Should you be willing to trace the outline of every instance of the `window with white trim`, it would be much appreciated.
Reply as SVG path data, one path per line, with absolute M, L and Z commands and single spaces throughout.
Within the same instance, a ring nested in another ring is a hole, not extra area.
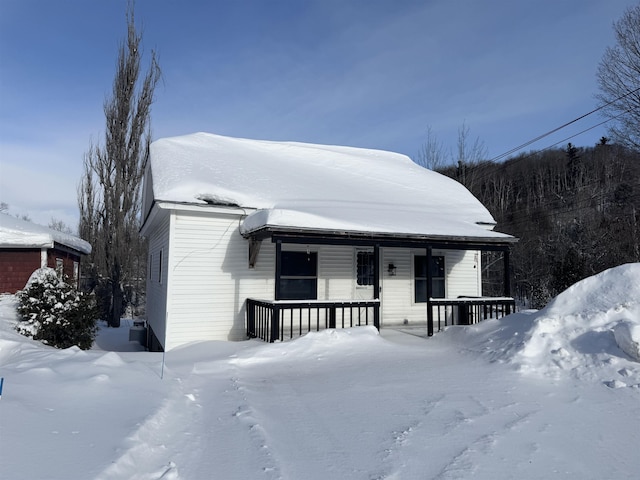
M 276 300 L 296 300 L 317 299 L 317 252 L 282 251 L 281 254 L 281 269 L 279 283 L 279 298 Z
M 56 257 L 55 260 L 55 269 L 59 275 L 63 274 L 64 262 L 62 258 Z
M 374 285 L 375 258 L 373 252 L 369 251 L 357 251 L 356 268 L 357 286 L 367 286 Z
M 414 274 L 415 292 L 414 299 L 415 303 L 425 303 L 427 300 L 427 256 L 416 255 L 414 258 Z M 432 298 L 445 298 L 445 263 L 444 256 L 432 256 L 430 268 L 432 284 Z

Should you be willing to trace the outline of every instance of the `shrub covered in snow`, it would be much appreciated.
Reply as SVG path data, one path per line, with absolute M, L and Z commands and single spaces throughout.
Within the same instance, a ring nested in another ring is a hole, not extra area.
M 16 330 L 22 334 L 49 345 L 59 348 L 67 348 L 75 345 L 84 350 L 91 348 L 97 329 L 96 323 L 97 313 L 93 297 L 78 291 L 75 287 L 64 281 L 53 268 L 40 268 L 33 273 L 25 288 L 16 294 L 18 302 L 17 310 L 21 320 L 16 326 Z

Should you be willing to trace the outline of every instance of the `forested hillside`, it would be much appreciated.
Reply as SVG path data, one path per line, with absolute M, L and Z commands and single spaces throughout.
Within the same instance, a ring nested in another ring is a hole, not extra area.
M 461 182 L 486 205 L 497 221 L 496 230 L 514 235 L 521 240 L 512 248 L 513 293 L 534 308 L 544 306 L 548 300 L 577 281 L 607 268 L 630 262 L 640 262 L 640 153 L 609 143 L 604 137 L 599 145 L 589 148 L 577 148 L 569 143 L 565 150 L 556 149 L 524 154 L 501 163 L 483 162 L 472 165 L 461 164 L 438 171 Z M 502 264 L 487 254 L 484 260 L 488 281 L 485 287 L 486 294 L 500 294 L 501 286 L 490 279 L 500 277 L 499 272 L 493 272 L 491 266 Z

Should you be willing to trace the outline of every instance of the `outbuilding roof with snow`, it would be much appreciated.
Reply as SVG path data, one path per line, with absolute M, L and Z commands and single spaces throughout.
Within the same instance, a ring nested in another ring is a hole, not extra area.
M 84 254 L 90 254 L 92 246 L 89 243 L 75 236 L 52 229 L 2 213 L 0 213 L 0 248 L 53 248 L 55 243 L 59 244 L 77 251 Z
M 247 216 L 241 224 L 241 233 L 248 235 L 267 228 L 434 237 L 465 237 L 476 239 L 507 241 L 513 237 L 489 230 L 496 224 L 488 210 L 461 184 L 447 177 L 419 166 L 405 155 L 383 151 L 350 147 L 243 139 L 204 133 L 188 135 L 157 140 L 151 146 L 150 162 L 146 180 L 152 188 L 153 196 L 146 195 L 147 201 L 234 206 L 247 209 Z M 143 212 L 148 212 L 152 205 L 146 204 Z

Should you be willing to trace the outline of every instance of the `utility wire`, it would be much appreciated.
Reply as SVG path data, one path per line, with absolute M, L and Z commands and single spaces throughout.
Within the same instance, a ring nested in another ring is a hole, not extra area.
M 508 160 L 508 164 L 512 166 L 516 163 L 523 161 L 540 154 L 541 153 L 552 149 L 558 145 L 563 143 L 571 139 L 608 122 L 616 119 L 629 112 L 628 110 L 585 129 L 577 133 L 546 147 Z M 477 169 L 470 174 L 473 176 L 474 181 L 482 181 L 494 176 L 495 172 L 490 169 L 487 171 L 483 171 L 483 169 L 478 170 L 476 165 L 469 165 L 468 168 L 472 170 L 475 168 Z M 497 162 L 488 159 L 485 164 L 496 164 Z M 479 165 L 482 168 L 484 162 Z
M 634 90 L 630 91 L 623 95 L 615 99 L 596 108 L 591 111 L 576 118 L 568 122 L 518 146 L 510 150 L 491 159 L 490 162 L 495 162 L 508 156 L 542 139 L 578 121 L 583 119 L 592 114 L 630 95 L 640 91 L 640 86 Z M 607 120 L 595 126 L 598 126 L 610 120 Z M 583 133 L 590 129 L 587 129 L 575 135 Z

